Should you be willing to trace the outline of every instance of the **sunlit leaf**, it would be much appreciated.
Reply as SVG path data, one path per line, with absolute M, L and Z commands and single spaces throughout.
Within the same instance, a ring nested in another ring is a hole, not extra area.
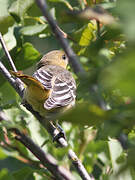
M 47 24 L 42 24 L 40 25 L 26 26 L 21 28 L 20 31 L 21 34 L 30 36 L 35 35 L 42 32 L 44 29 L 45 31 L 45 29 L 47 26 Z
M 70 35 L 80 46 L 88 46 L 90 43 L 95 37 L 95 33 L 94 33 L 96 29 L 96 25 L 92 23 L 88 23 L 88 24 L 82 27 L 82 28 L 75 32 Z
M 29 67 L 35 63 L 38 61 L 36 60 L 39 60 L 41 56 L 39 52 L 32 46 L 33 45 L 29 43 L 26 43 L 22 45 L 24 46 L 18 51 L 20 52 L 17 52 L 16 56 L 14 62 L 15 60 L 15 65 L 21 69 L 19 70 L 21 70 L 25 69 Z

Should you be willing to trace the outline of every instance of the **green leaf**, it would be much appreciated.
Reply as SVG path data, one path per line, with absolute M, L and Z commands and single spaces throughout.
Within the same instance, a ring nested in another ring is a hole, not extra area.
M 26 26 L 20 29 L 20 32 L 21 34 L 30 36 L 35 35 L 42 32 L 42 31 L 46 29 L 48 25 L 46 24 L 42 24 L 40 25 L 36 25 Z
M 8 27 L 8 32 L 7 33 L 3 35 L 4 40 L 6 44 L 8 51 L 12 50 L 16 45 L 16 40 L 14 36 L 14 26 L 13 26 L 9 28 Z M 1 50 L 3 51 L 2 47 Z
M 31 17 L 38 17 L 43 16 L 43 15 L 40 9 L 37 5 L 38 4 L 34 3 L 32 5 L 27 12 L 27 14 Z
M 30 7 L 31 7 L 34 2 L 34 0 L 28 0 L 30 1 L 26 0 L 17 0 L 15 1 L 11 4 L 11 5 L 9 9 L 9 13 L 13 16 L 16 21 L 18 22 L 23 19 L 25 14 Z
M 108 143 L 109 149 L 111 160 L 113 170 L 115 173 L 119 171 L 117 170 L 119 170 L 121 165 L 120 166 L 117 162 L 117 158 L 118 159 L 122 152 L 122 148 L 120 144 L 116 139 L 112 139 L 110 138 Z
M 95 38 L 95 33 L 94 33 L 96 29 L 96 25 L 92 24 L 93 23 L 88 23 L 88 24 L 83 26 L 82 28 L 75 32 L 70 35 L 76 42 L 77 40 L 77 43 L 81 46 L 88 46 L 92 40 L 93 39 Z
M 14 20 L 10 15 L 8 11 L 8 8 L 10 4 L 10 2 L 11 1 L 7 0 L 2 1 L 4 0 L 0 0 L 0 13 L 1 11 L 0 16 L 0 32 L 3 34 L 7 32 L 8 31 L 8 27 L 13 25 L 14 21 Z
M 34 48 L 32 44 L 28 43 L 25 43 L 19 51 L 15 56 L 17 56 L 14 59 L 15 64 L 18 69 L 21 70 L 25 69 L 31 66 L 39 60 L 41 56 L 39 52 Z

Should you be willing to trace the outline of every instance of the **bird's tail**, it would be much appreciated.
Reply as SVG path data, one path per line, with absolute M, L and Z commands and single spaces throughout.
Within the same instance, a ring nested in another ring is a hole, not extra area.
M 44 89 L 44 87 L 38 80 L 33 77 L 29 75 L 25 75 L 25 74 L 19 72 L 15 72 L 10 70 L 11 75 L 12 75 L 22 80 L 24 83 L 25 84 L 28 86 L 33 85 L 38 87 L 42 89 Z

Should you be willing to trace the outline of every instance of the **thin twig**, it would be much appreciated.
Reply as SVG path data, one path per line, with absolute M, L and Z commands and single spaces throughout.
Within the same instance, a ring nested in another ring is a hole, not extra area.
M 16 73 L 17 71 L 17 70 L 13 62 L 8 50 L 7 49 L 5 42 L 1 33 L 0 34 L 0 41 L 3 48 L 7 57 L 8 57 L 8 60 L 12 68 Z
M 70 160 L 71 158 L 72 163 L 76 169 L 78 173 L 79 173 L 83 180 L 91 180 L 91 179 L 85 168 L 74 152 L 70 149 L 68 153 Z
M 66 53 L 69 59 L 69 60 L 71 63 L 75 73 L 83 75 L 85 74 L 85 72 L 78 60 L 77 56 L 76 55 L 73 51 L 69 45 L 67 41 L 63 36 L 61 31 L 59 29 L 57 24 L 49 13 L 48 10 L 47 4 L 45 0 L 34 0 L 36 1 L 44 16 L 47 20 L 53 32 L 56 36 L 56 37 L 59 41 L 61 44 L 61 45 Z
M 45 154 L 45 152 L 28 137 L 21 132 L 17 129 L 15 128 L 14 128 L 10 129 L 10 130 L 15 133 L 15 139 L 19 141 L 28 149 L 30 149 L 28 150 L 38 158 L 36 159 L 39 159 L 42 164 L 54 175 L 54 177 L 60 180 L 72 180 L 75 178 L 72 175 L 68 170 L 61 166 L 58 166 L 57 160 L 55 159 L 54 158 L 54 157 L 49 154 Z
M 14 70 L 16 73 L 17 71 L 17 70 L 13 61 L 8 50 L 2 35 L 0 31 L 0 41 L 3 48 L 6 56 L 7 56 L 8 61 L 13 71 Z M 24 88 L 24 87 L 23 83 L 20 79 L 16 79 L 18 80 L 16 81 L 21 89 L 22 91 Z
M 52 124 L 47 120 L 41 116 L 40 115 L 40 114 L 32 109 L 31 105 L 30 105 L 27 103 L 24 104 L 24 105 L 26 108 L 28 110 L 35 116 L 42 125 L 48 132 L 51 136 L 52 138 L 53 136 L 53 138 L 59 134 L 59 130 Z M 61 147 L 67 147 L 68 145 L 67 141 L 62 137 L 61 137 L 57 139 L 57 144 L 58 142 L 60 146 L 61 144 Z

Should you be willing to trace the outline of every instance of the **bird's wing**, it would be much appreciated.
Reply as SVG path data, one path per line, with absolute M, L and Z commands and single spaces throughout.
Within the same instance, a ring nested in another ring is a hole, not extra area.
M 42 68 L 38 70 L 33 74 L 33 77 L 37 79 L 45 88 L 47 90 L 51 89 L 52 87 L 52 85 L 53 73 L 50 72 L 45 69 L 42 69 Z
M 19 78 L 28 86 L 32 85 L 38 87 L 40 89 L 44 89 L 44 87 L 41 82 L 40 82 L 36 79 L 33 77 L 29 75 L 25 75 L 25 74 L 19 72 L 15 72 L 10 70 L 10 73 L 14 76 Z
M 57 76 L 53 84 L 53 88 L 49 97 L 45 102 L 44 105 L 45 109 L 50 110 L 54 108 L 62 107 L 67 106 L 71 104 L 72 105 L 74 105 L 76 96 L 75 92 L 76 90 L 76 85 L 75 81 L 69 72 L 67 77 L 67 70 L 66 72 L 65 70 L 66 74 L 65 72 L 66 75 L 64 76 L 64 72 L 62 76 Z

